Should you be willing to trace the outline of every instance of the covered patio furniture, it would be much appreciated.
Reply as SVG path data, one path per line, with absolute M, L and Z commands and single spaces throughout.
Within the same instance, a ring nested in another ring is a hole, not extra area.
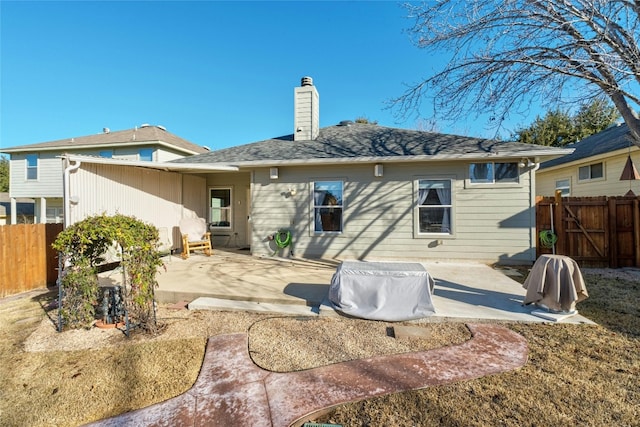
M 434 285 L 434 281 L 421 263 L 384 262 L 344 261 L 338 267 L 332 279 L 329 291 L 329 299 L 336 309 L 348 315 L 366 319 L 390 321 L 402 321 L 422 318 L 433 315 L 435 311 L 431 297 Z
M 202 218 L 184 218 L 180 221 L 179 226 L 182 237 L 182 244 L 183 250 L 181 255 L 183 259 L 188 259 L 190 252 L 197 250 L 203 250 L 205 255 L 210 256 L 212 251 L 210 236 L 210 232 L 208 231 L 206 221 Z
M 558 312 L 575 312 L 575 305 L 589 296 L 578 265 L 572 258 L 560 255 L 541 255 L 535 262 L 529 275 L 522 286 L 527 290 L 524 302 L 525 305 L 533 303 L 547 310 Z

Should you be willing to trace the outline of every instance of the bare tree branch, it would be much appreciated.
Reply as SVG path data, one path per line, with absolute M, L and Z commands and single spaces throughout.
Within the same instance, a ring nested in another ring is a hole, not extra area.
M 437 0 L 419 5 L 405 4 L 414 23 L 409 32 L 416 46 L 431 52 L 447 53 L 451 56 L 445 68 L 408 86 L 403 95 L 391 101 L 391 105 L 401 117 L 420 112 L 423 99 L 432 99 L 436 117 L 451 121 L 473 114 L 478 115 L 488 113 L 498 129 L 513 111 L 525 111 L 536 102 L 548 108 L 564 102 L 574 102 L 577 106 L 604 94 L 612 101 L 629 127 L 636 143 L 640 146 L 640 120 L 634 108 L 640 106 L 640 0 L 507 0 L 499 2 L 492 0 Z

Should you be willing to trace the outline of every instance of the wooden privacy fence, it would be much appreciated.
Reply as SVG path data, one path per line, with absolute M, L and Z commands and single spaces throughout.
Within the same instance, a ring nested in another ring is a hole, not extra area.
M 558 195 L 554 197 L 538 197 L 536 201 L 536 223 L 538 240 L 537 255 L 553 253 L 554 249 L 556 254 L 568 256 L 576 260 L 581 267 L 608 267 L 612 268 L 629 267 L 640 267 L 640 197 L 562 197 Z M 540 241 L 540 231 L 552 230 L 558 238 L 554 248 L 544 248 Z
M 0 226 L 0 297 L 49 286 L 56 284 L 58 264 L 57 253 L 51 248 L 51 244 L 62 230 L 62 224 L 19 224 Z

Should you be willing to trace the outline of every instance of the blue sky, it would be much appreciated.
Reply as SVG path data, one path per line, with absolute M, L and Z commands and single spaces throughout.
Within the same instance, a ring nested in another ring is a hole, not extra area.
M 405 31 L 411 24 L 399 2 L 353 2 L 331 1 L 318 2 L 112 1 L 18 2 L 1 0 L 0 11 L 0 148 L 99 133 L 105 126 L 113 130 L 128 129 L 146 123 L 165 126 L 167 130 L 200 145 L 218 149 L 293 133 L 293 93 L 302 76 L 311 76 L 320 94 L 320 127 L 363 116 L 387 126 L 414 129 L 419 125 L 415 116 L 402 121 L 384 106 L 386 101 L 402 94 L 406 85 L 444 66 L 443 57 L 432 57 L 412 45 Z M 470 117 L 469 123 L 439 124 L 438 131 L 492 138 L 496 131 L 488 131 L 484 121 Z M 534 117 L 519 119 L 510 126 L 530 123 Z

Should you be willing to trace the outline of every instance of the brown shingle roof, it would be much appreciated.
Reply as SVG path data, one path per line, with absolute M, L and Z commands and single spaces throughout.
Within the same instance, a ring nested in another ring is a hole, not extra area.
M 116 131 L 104 132 L 99 134 L 69 138 L 61 140 L 38 143 L 7 148 L 1 151 L 9 153 L 14 152 L 42 151 L 53 150 L 63 151 L 67 149 L 95 147 L 108 147 L 126 144 L 144 145 L 146 143 L 156 143 L 160 142 L 174 147 L 189 154 L 197 154 L 209 152 L 206 148 L 192 143 L 169 132 L 162 127 L 145 125 L 138 128 Z

